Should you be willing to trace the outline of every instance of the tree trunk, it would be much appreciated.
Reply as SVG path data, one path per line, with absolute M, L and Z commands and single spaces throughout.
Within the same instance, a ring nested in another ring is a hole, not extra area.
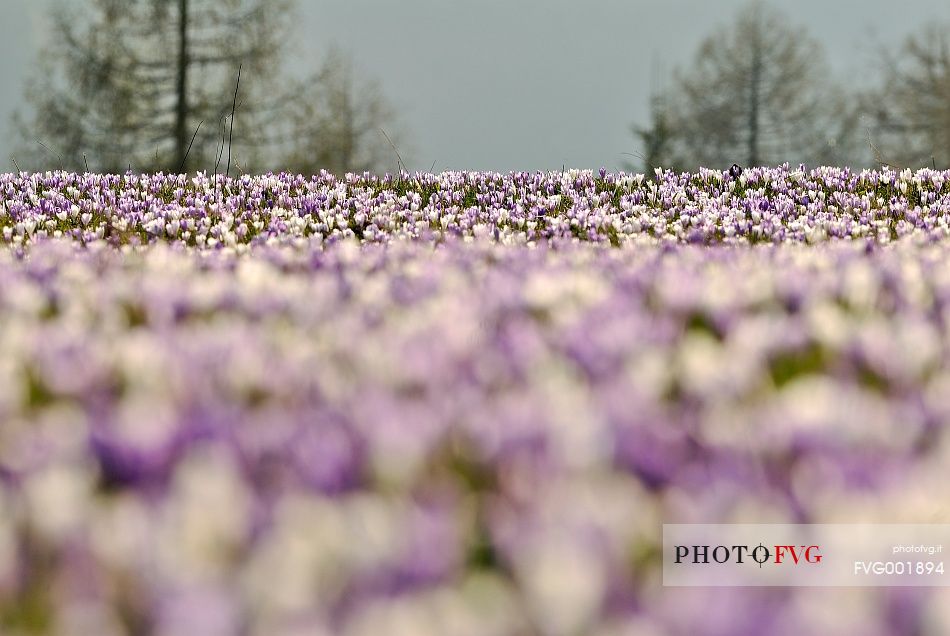
M 187 151 L 188 137 L 187 118 L 188 114 L 187 87 L 187 77 L 189 64 L 188 55 L 188 0 L 179 0 L 178 48 L 176 94 L 177 99 L 174 136 L 175 140 L 174 166 L 170 167 L 172 171 L 182 170 L 187 172 L 185 161 Z
M 749 131 L 746 165 L 753 168 L 760 163 L 759 148 L 760 124 L 760 99 L 763 65 L 761 46 L 760 33 L 753 33 L 753 54 L 750 72 L 749 115 L 748 127 Z
M 349 68 L 348 64 L 344 64 L 343 68 L 342 89 L 342 111 L 341 115 L 343 119 L 343 152 L 342 154 L 343 164 L 341 172 L 349 171 L 354 169 L 353 162 L 355 146 L 355 129 L 353 108 L 350 99 L 350 85 Z

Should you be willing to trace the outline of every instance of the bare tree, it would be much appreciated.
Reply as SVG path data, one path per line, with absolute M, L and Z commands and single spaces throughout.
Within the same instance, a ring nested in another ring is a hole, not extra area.
M 33 108 L 29 122 L 20 114 L 18 127 L 23 133 L 25 146 L 32 150 L 33 167 L 57 165 L 72 169 L 123 170 L 132 165 L 136 170 L 186 170 L 197 165 L 209 170 L 220 161 L 225 133 L 233 129 L 233 150 L 246 168 L 266 163 L 273 138 L 272 125 L 291 99 L 299 99 L 281 79 L 279 71 L 293 21 L 293 0 L 88 0 L 82 11 L 71 11 L 61 6 L 53 10 L 54 36 L 43 67 L 29 87 L 27 97 Z M 239 105 L 234 103 L 234 90 L 239 67 L 242 71 Z M 236 106 L 236 121 L 228 121 Z M 42 141 L 49 149 L 41 148 L 34 140 Z
M 662 167 L 676 171 L 682 171 L 684 159 L 675 155 L 676 150 L 675 146 L 676 132 L 670 119 L 668 106 L 666 104 L 666 95 L 656 94 L 651 97 L 651 124 L 645 127 L 632 126 L 631 130 L 633 134 L 639 141 L 643 151 L 631 156 L 637 156 L 643 163 L 639 166 L 644 173 L 653 177 L 656 168 Z M 639 167 L 630 162 L 625 162 L 623 168 L 635 171 Z
M 663 94 L 653 97 L 651 126 L 634 131 L 651 149 L 658 163 L 726 167 L 735 162 L 751 165 L 789 163 L 836 163 L 852 159 L 857 133 L 856 115 L 829 79 L 820 45 L 802 30 L 788 26 L 787 18 L 756 0 L 742 10 L 733 24 L 703 40 L 690 70 L 677 72 L 673 86 Z
M 879 161 L 899 167 L 930 166 L 935 163 L 943 167 L 950 165 L 950 34 L 945 27 L 932 25 L 907 39 L 899 56 L 884 54 L 882 66 L 885 70 L 881 78 L 880 87 L 870 92 L 865 101 L 865 110 L 870 116 L 870 132 Z
M 338 48 L 332 48 L 321 68 L 302 88 L 310 97 L 295 102 L 287 120 L 291 136 L 281 167 L 289 171 L 313 174 L 322 168 L 339 175 L 349 172 L 380 171 L 396 167 L 405 156 L 405 148 L 397 148 L 404 143 L 394 111 L 384 97 L 377 83 L 370 81 L 358 81 L 353 70 L 353 64 Z

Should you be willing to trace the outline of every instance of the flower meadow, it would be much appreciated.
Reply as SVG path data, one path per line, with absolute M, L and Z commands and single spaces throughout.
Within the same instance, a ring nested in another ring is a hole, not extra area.
M 663 588 L 660 556 L 662 523 L 949 523 L 950 434 L 950 173 L 780 168 L 633 175 L 590 172 L 293 176 L 10 174 L 0 176 L 0 629 L 4 635 L 540 635 L 944 634 L 950 631 L 950 593 L 924 588 Z

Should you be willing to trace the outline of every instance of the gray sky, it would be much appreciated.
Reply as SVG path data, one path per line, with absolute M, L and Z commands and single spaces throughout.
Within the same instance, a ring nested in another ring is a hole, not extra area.
M 298 71 L 316 67 L 327 47 L 333 42 L 350 55 L 360 76 L 379 80 L 385 94 L 400 114 L 411 168 L 495 170 L 618 167 L 638 148 L 628 129 L 633 122 L 646 123 L 650 90 L 663 86 L 674 67 L 690 62 L 699 42 L 716 28 L 730 22 L 746 0 L 340 0 L 302 0 L 299 41 L 294 60 Z M 770 0 L 824 45 L 827 60 L 838 77 L 874 81 L 877 50 L 898 46 L 906 36 L 936 19 L 950 23 L 950 4 L 944 0 L 800 0 L 794 3 Z M 23 81 L 33 70 L 32 63 L 46 36 L 46 15 L 54 0 L 0 0 L 3 7 L 0 29 L 0 170 L 12 169 L 9 115 L 22 104 Z M 84 0 L 60 0 L 66 4 L 82 6 Z

